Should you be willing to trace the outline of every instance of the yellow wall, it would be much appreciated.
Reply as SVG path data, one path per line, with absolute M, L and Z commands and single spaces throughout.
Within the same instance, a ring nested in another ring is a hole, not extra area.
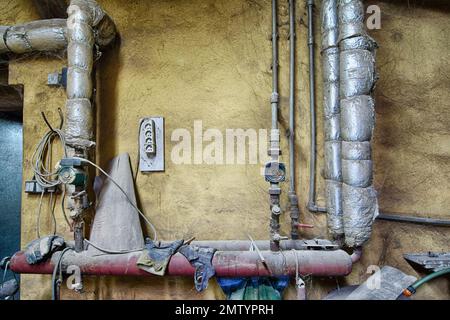
M 98 66 L 98 137 L 97 162 L 104 167 L 111 157 L 123 152 L 130 153 L 134 169 L 137 153 L 137 132 L 139 118 L 146 116 L 164 116 L 166 120 L 166 172 L 138 176 L 137 184 L 139 200 L 145 213 L 155 225 L 162 239 L 188 238 L 194 236 L 198 239 L 245 239 L 249 233 L 256 239 L 268 239 L 268 186 L 260 174 L 260 165 L 211 166 L 205 165 L 174 165 L 170 160 L 170 151 L 174 145 L 169 134 L 176 128 L 192 129 L 194 120 L 203 120 L 203 128 L 252 128 L 257 129 L 270 127 L 271 59 L 271 5 L 269 0 L 195 0 L 191 1 L 173 0 L 99 1 L 116 22 L 120 35 L 120 43 L 111 51 L 105 52 Z M 448 218 L 450 178 L 449 77 L 450 43 L 447 31 L 450 27 L 449 13 L 434 8 L 422 9 L 414 5 L 408 8 L 405 1 L 389 2 L 367 1 L 380 4 L 382 11 L 382 29 L 371 33 L 379 43 L 378 68 L 381 77 L 376 90 L 377 127 L 375 134 L 375 182 L 382 210 Z M 27 57 L 10 63 L 10 83 L 24 84 L 24 180 L 32 177 L 30 159 L 35 146 L 46 129 L 39 112 L 45 111 L 51 122 L 58 123 L 57 107 L 64 107 L 65 91 L 46 87 L 47 74 L 63 67 L 66 60 L 47 57 Z M 363 259 L 347 279 L 339 279 L 339 284 L 358 283 L 367 278 L 366 269 L 370 264 L 395 266 L 408 273 L 418 275 L 402 258 L 402 253 L 447 250 L 449 231 L 445 229 L 377 221 Z M 308 68 L 305 1 L 297 1 L 297 15 L 302 23 L 297 25 L 297 52 L 299 76 L 297 80 L 297 129 L 296 136 L 297 186 L 303 221 L 316 226 L 303 237 L 326 237 L 325 215 L 308 213 L 305 209 L 308 190 L 309 127 Z M 86 294 L 64 293 L 64 297 L 85 299 L 224 298 L 213 280 L 205 294 L 196 294 L 192 279 L 130 278 L 101 277 L 86 279 Z M 288 126 L 288 28 L 287 1 L 280 1 L 281 127 L 282 133 Z M 0 1 L 0 24 L 13 24 L 38 19 L 37 13 L 27 0 Z M 22 246 L 34 238 L 38 198 L 24 194 L 22 206 Z M 50 295 L 50 277 L 22 276 L 22 299 L 48 299 Z M 417 296 L 421 298 L 449 298 L 448 281 L 442 280 L 420 290 Z M 337 284 L 335 279 L 314 279 L 309 285 L 311 298 L 317 298 Z M 322 157 L 320 59 L 317 52 L 318 124 L 319 173 Z M 51 218 L 44 202 L 42 229 L 50 232 Z M 58 231 L 70 237 L 58 208 Z M 323 180 L 318 176 L 318 201 L 324 203 Z M 289 216 L 282 216 L 282 232 L 289 234 Z M 288 161 L 286 140 L 283 134 L 284 162 Z M 282 198 L 283 208 L 287 205 L 286 182 Z M 294 298 L 292 287 L 285 297 Z M 315 35 L 319 37 L 318 18 Z

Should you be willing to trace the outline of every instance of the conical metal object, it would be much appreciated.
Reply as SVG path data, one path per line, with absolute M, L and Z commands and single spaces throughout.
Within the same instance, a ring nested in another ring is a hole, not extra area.
M 138 250 L 144 248 L 144 240 L 138 212 L 130 203 L 127 198 L 117 186 L 107 177 L 103 176 L 101 188 L 99 191 L 95 216 L 89 241 L 94 244 L 89 246 L 88 253 L 97 253 L 101 252 L 98 248 L 110 251 L 117 251 Z M 136 205 L 136 199 L 133 180 L 130 163 L 130 158 L 127 152 L 112 159 L 109 165 L 108 173 L 122 188 L 127 194 L 129 199 Z

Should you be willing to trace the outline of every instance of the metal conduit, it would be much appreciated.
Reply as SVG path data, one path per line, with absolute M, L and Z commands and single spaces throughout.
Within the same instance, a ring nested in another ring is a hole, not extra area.
M 272 88 L 271 101 L 272 127 L 270 137 L 270 144 L 269 155 L 271 159 L 270 167 L 276 172 L 279 172 L 280 140 L 280 136 L 278 126 L 278 105 L 279 101 L 278 84 L 278 35 L 277 0 L 272 0 Z M 281 191 L 278 181 L 272 180 L 270 183 L 269 193 L 271 214 L 270 229 L 271 250 L 275 251 L 279 251 L 280 247 L 279 243 L 281 239 L 279 218 L 281 213 L 280 202 L 280 197 Z
M 299 213 L 298 198 L 296 194 L 295 181 L 295 70 L 296 66 L 295 51 L 296 42 L 295 21 L 295 0 L 289 0 L 289 19 L 290 21 L 289 26 L 290 32 L 289 36 L 290 54 L 290 65 L 289 70 L 290 76 L 289 116 L 289 130 L 288 134 L 289 142 L 289 152 L 290 184 L 288 196 L 290 205 L 291 231 L 291 239 L 299 239 L 298 229 Z

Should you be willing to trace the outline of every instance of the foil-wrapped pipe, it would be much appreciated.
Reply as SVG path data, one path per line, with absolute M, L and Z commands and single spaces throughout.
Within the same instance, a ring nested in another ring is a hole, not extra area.
M 370 239 L 373 221 L 378 214 L 377 194 L 373 186 L 373 164 L 371 156 L 371 143 L 375 122 L 375 104 L 371 95 L 377 79 L 375 68 L 375 56 L 376 42 L 367 35 L 364 24 L 364 6 L 360 0 L 339 0 L 339 37 L 340 59 L 340 103 L 341 111 L 340 115 L 342 172 L 342 197 L 343 223 L 346 245 L 350 247 L 360 247 Z
M 105 46 L 115 38 L 115 27 L 112 21 L 94 0 L 71 0 L 68 8 L 67 31 L 68 45 L 67 54 L 68 58 L 66 117 L 65 132 L 67 144 L 70 148 L 68 153 L 83 158 L 89 158 L 89 149 L 95 146 L 94 127 L 94 108 L 92 104 L 93 88 L 94 45 L 96 41 L 99 46 Z M 83 226 L 88 200 L 85 186 L 67 186 L 68 200 L 68 206 L 70 210 L 70 215 L 74 222 L 75 250 L 83 251 L 84 233 Z
M 47 20 L 39 20 L 15 26 L 0 26 L 0 53 L 9 53 L 21 54 L 33 52 L 53 52 L 63 50 L 67 48 L 66 19 L 49 19 Z
M 336 240 L 341 239 L 344 233 L 341 199 L 342 187 L 341 150 L 340 96 L 340 55 L 338 43 L 339 30 L 337 0 L 324 0 L 322 3 L 321 15 L 322 51 L 323 89 L 324 87 L 323 105 L 324 115 L 324 168 L 323 173 L 326 185 L 326 204 L 328 229 L 331 236 Z
M 376 80 L 375 69 L 375 61 L 373 53 L 367 50 L 359 49 L 353 49 L 345 51 L 341 51 L 340 58 L 340 87 L 341 97 L 350 97 L 367 94 L 371 92 Z
M 364 24 L 364 6 L 362 2 L 358 0 L 339 0 L 339 41 L 350 38 L 356 36 L 362 36 L 366 35 L 366 32 Z

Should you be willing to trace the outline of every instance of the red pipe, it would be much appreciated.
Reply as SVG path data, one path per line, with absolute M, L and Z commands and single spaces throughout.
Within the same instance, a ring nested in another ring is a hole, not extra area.
M 298 260 L 299 271 L 300 275 L 324 276 L 346 276 L 352 271 L 352 262 L 350 256 L 342 250 L 325 251 L 313 250 L 300 250 L 295 253 L 294 251 L 278 252 L 265 251 L 261 252 L 270 271 L 263 265 L 257 252 L 246 251 L 217 251 L 213 259 L 216 276 L 223 277 L 279 276 L 284 275 L 294 276 L 296 272 L 296 256 Z M 86 275 L 141 276 L 148 276 L 152 274 L 139 269 L 136 264 L 141 252 L 127 254 L 90 256 L 85 253 L 66 252 L 62 260 L 63 271 L 70 265 L 76 265 L 81 269 L 81 273 Z M 35 265 L 28 265 L 23 252 L 18 252 L 11 259 L 10 266 L 11 270 L 17 273 L 34 274 L 51 274 L 54 267 L 54 261 L 59 258 L 60 252 L 55 253 L 51 260 Z M 194 269 L 183 255 L 177 253 L 171 258 L 165 275 L 174 276 L 194 276 Z

